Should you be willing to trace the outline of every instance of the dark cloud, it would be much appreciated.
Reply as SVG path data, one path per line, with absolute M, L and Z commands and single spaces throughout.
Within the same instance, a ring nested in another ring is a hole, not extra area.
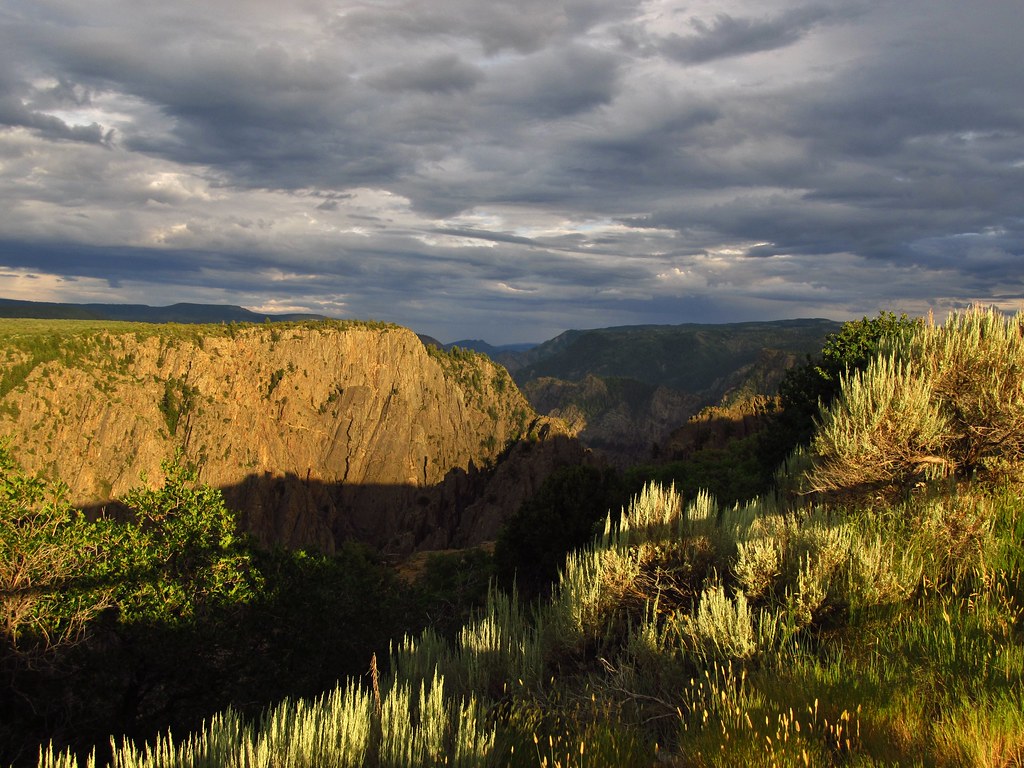
M 89 94 L 75 89 L 70 83 L 63 81 L 51 88 L 35 89 L 26 83 L 16 83 L 0 77 L 0 126 L 29 128 L 45 139 L 83 142 L 97 144 L 109 144 L 113 137 L 113 131 L 93 122 L 87 125 L 73 125 L 58 117 L 43 110 L 69 106 L 76 107 L 89 106 Z
M 617 71 L 622 60 L 613 54 L 578 45 L 571 45 L 535 55 L 522 60 L 495 66 L 486 98 L 493 108 L 517 121 L 527 117 L 531 120 L 549 120 L 576 115 L 609 103 L 613 99 L 617 81 Z
M 344 12 L 336 25 L 344 36 L 358 39 L 369 37 L 396 42 L 397 46 L 431 39 L 471 41 L 490 56 L 508 52 L 527 54 L 539 51 L 552 42 L 563 40 L 586 30 L 606 18 L 613 18 L 622 12 L 619 5 L 612 0 L 520 0 L 515 3 L 479 3 L 472 0 L 440 0 L 436 2 L 421 2 L 386 4 L 364 4 Z
M 32 129 L 45 139 L 64 140 L 100 144 L 109 144 L 113 137 L 113 131 L 94 122 L 88 125 L 70 125 L 57 117 L 25 109 L 20 103 L 0 99 L 0 125 L 11 127 L 24 127 Z
M 571 326 L 816 315 L 851 316 L 886 307 L 920 312 L 981 298 L 1009 302 L 1022 293 L 1018 265 L 1024 250 L 1024 98 L 1021 94 L 1023 7 L 1015 3 L 965 4 L 930 0 L 787 3 L 697 3 L 537 0 L 513 4 L 480 4 L 463 0 L 276 3 L 264 0 L 129 5 L 9 0 L 0 19 L 0 286 L 50 299 L 147 300 L 147 296 L 293 306 L 402 321 L 441 338 L 487 335 L 493 342 L 543 338 Z
M 455 55 L 450 54 L 435 57 L 426 61 L 416 62 L 387 69 L 383 73 L 370 77 L 370 82 L 385 90 L 411 90 L 429 93 L 446 93 L 469 90 L 484 77 L 479 69 L 461 60 Z

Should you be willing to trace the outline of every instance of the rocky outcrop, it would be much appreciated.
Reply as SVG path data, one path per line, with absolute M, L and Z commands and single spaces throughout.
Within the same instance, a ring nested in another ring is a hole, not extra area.
M 336 322 L 273 326 L 126 326 L 123 331 L 84 329 L 66 321 L 32 335 L 8 338 L 0 393 L 0 434 L 10 434 L 14 451 L 25 467 L 65 481 L 74 504 L 95 507 L 110 503 L 145 477 L 152 483 L 161 476 L 160 464 L 178 449 L 202 466 L 201 480 L 222 489 L 244 525 L 264 544 L 332 550 L 340 539 L 354 537 L 396 552 L 472 544 L 495 534 L 515 497 L 528 493 L 560 462 L 580 460 L 582 453 L 556 421 L 538 419 L 504 370 L 480 355 L 427 350 L 413 332 L 393 326 Z M 498 487 L 508 494 L 509 503 L 488 502 Z M 517 440 L 532 435 L 535 441 L 529 449 L 515 447 Z M 522 474 L 518 486 L 506 476 Z
M 703 409 L 685 424 L 672 432 L 665 446 L 665 458 L 673 460 L 687 459 L 703 449 L 721 449 L 734 440 L 749 437 L 762 430 L 770 423 L 771 416 L 778 408 L 777 399 L 762 395 L 749 395 L 719 406 L 710 406 Z
M 657 454 L 669 433 L 695 413 L 703 403 L 700 396 L 661 386 L 652 385 L 630 379 L 600 377 L 589 375 L 577 382 L 545 377 L 527 381 L 522 386 L 524 393 L 536 410 L 564 421 L 572 434 L 613 462 L 625 465 Z

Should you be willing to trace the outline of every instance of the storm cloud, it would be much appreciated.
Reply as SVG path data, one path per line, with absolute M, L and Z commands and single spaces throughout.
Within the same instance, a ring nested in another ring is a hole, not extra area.
M 1024 302 L 1024 94 L 1023 6 L 1018 3 L 962 3 L 951 0 L 827 0 L 823 2 L 542 0 L 482 4 L 465 0 L 368 0 L 357 2 L 239 0 L 163 3 L 3 0 L 0 10 L 0 296 L 53 301 L 226 302 L 266 311 L 301 310 L 394 321 L 445 340 L 481 336 L 495 343 L 546 339 L 570 327 L 825 316 L 840 319 L 889 310 L 938 314 L 976 300 L 1016 309 Z

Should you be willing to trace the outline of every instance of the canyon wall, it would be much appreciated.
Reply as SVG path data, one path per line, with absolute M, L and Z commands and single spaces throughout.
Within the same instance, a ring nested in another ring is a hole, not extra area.
M 162 326 L 77 324 L 67 321 L 8 321 L 0 340 L 0 435 L 8 436 L 16 456 L 26 468 L 66 482 L 72 503 L 95 510 L 105 508 L 132 486 L 159 481 L 161 463 L 179 450 L 202 466 L 201 481 L 222 489 L 244 527 L 264 544 L 332 551 L 340 540 L 353 537 L 394 553 L 472 544 L 495 536 L 505 516 L 557 466 L 584 460 L 584 453 L 557 420 L 538 418 L 503 368 L 472 352 L 446 353 L 426 348 L 412 331 L 389 325 L 333 322 L 280 325 Z

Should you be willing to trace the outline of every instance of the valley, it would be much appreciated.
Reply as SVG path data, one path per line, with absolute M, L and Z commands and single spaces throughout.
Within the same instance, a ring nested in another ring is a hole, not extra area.
M 827 335 L 837 332 L 841 324 L 829 320 L 812 319 L 754 323 L 633 326 L 568 332 L 523 352 L 504 352 L 498 355 L 537 412 L 563 419 L 582 442 L 618 466 L 673 458 L 671 434 L 705 407 L 742 401 L 753 396 L 774 394 L 786 371 L 820 349 Z

